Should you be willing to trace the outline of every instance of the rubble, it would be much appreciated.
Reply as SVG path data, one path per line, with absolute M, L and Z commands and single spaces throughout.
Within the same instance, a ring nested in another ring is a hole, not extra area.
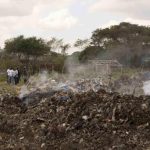
M 23 105 L 21 98 L 11 96 L 0 99 L 0 149 L 5 150 L 47 150 L 51 149 L 66 150 L 93 150 L 97 149 L 110 150 L 127 150 L 125 149 L 134 150 L 147 150 L 150 146 L 150 96 L 144 96 L 136 97 L 132 95 L 121 95 L 114 92 L 109 93 L 102 89 L 97 91 L 89 90 L 91 91 L 73 93 L 71 92 L 66 93 L 63 91 L 66 95 L 67 99 L 60 99 L 59 95 L 63 95 L 62 91 L 56 91 L 52 94 L 49 95 L 44 93 L 37 94 L 36 103 L 32 103 L 29 105 Z M 35 92 L 33 95 L 36 96 Z

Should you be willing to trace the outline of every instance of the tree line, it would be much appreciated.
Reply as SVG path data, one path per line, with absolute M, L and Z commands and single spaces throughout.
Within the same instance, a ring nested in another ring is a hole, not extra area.
M 47 41 L 41 38 L 33 37 L 28 37 L 26 38 L 22 35 L 11 39 L 6 40 L 5 43 L 3 51 L 1 51 L 1 56 L 0 54 L 1 60 L 0 68 L 5 70 L 7 68 L 11 66 L 13 67 L 17 67 L 21 68 L 24 66 L 28 67 L 26 68 L 32 68 L 29 70 L 33 70 L 30 72 L 34 73 L 38 71 L 43 68 L 44 69 L 46 69 L 52 71 L 52 70 L 60 72 L 63 67 L 65 60 L 67 56 L 67 50 L 71 47 L 70 44 L 64 42 L 63 39 L 58 39 L 53 37 L 49 40 Z
M 145 26 L 141 26 L 124 22 L 123 22 L 118 25 L 115 25 L 108 28 L 99 28 L 93 31 L 91 35 L 91 38 L 87 39 L 77 39 L 73 46 L 78 48 L 81 51 L 76 52 L 71 55 L 67 55 L 67 51 L 72 46 L 68 43 L 64 43 L 63 39 L 58 39 L 54 37 L 51 38 L 47 41 L 41 38 L 33 37 L 28 37 L 26 38 L 22 35 L 5 41 L 5 45 L 3 51 L 0 52 L 0 68 L 5 69 L 9 66 L 16 66 L 22 68 L 22 66 L 27 65 L 27 67 L 31 69 L 33 73 L 37 72 L 39 69 L 43 68 L 52 71 L 52 70 L 60 72 L 64 71 L 64 66 L 66 59 L 71 58 L 71 60 L 81 63 L 86 63 L 90 59 L 116 59 L 124 65 L 134 67 L 139 67 L 146 64 L 148 66 L 150 66 L 150 27 Z
M 88 61 L 90 59 L 116 59 L 121 63 L 127 66 L 135 67 L 139 67 L 142 65 L 146 65 L 150 66 L 150 27 L 145 26 L 141 26 L 124 22 L 123 22 L 118 25 L 115 25 L 104 29 L 100 28 L 93 31 L 90 39 L 82 40 L 78 40 L 75 44 L 75 46 L 82 48 L 82 50 L 80 54 L 78 54 L 79 61 L 84 63 Z

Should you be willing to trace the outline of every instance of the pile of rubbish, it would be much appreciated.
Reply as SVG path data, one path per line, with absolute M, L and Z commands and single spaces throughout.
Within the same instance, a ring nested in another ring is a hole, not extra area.
M 53 79 L 54 80 L 45 78 L 47 77 L 42 76 L 42 81 L 41 79 L 39 80 L 35 79 L 34 81 L 34 78 L 28 82 L 28 84 L 23 86 L 20 91 L 19 96 L 22 101 L 25 105 L 34 104 L 38 103 L 40 101 L 41 97 L 49 97 L 55 95 L 56 98 L 60 100 L 64 100 L 65 101 L 69 99 L 69 97 L 68 95 L 83 93 L 87 92 L 91 90 L 95 92 L 99 91 L 101 89 L 111 92 L 111 88 L 108 87 L 100 78 L 88 79 L 73 80 L 63 81 L 65 82 L 59 81 L 59 82 Z
M 147 90 L 144 89 L 148 87 L 144 87 L 146 82 L 149 81 L 147 76 L 150 75 L 147 73 L 139 74 L 135 76 L 130 77 L 125 75 L 123 75 L 118 79 L 112 79 L 111 75 L 106 78 L 99 77 L 91 78 L 74 79 L 70 80 L 65 80 L 50 78 L 49 77 L 47 72 L 43 72 L 36 77 L 34 76 L 30 78 L 28 84 L 22 87 L 20 93 L 19 92 L 19 97 L 21 98 L 31 93 L 35 93 L 39 92 L 48 93 L 52 91 L 60 91 L 76 93 L 83 93 L 92 90 L 95 92 L 100 91 L 98 90 L 103 89 L 107 91 L 108 92 L 117 92 L 123 95 L 126 94 L 134 95 L 138 96 L 142 95 L 147 94 Z
M 29 105 L 24 105 L 22 98 L 8 96 L 0 99 L 0 149 L 5 150 L 45 150 L 53 149 L 64 150 L 93 150 L 97 149 L 110 150 L 148 150 L 150 146 L 150 96 L 144 96 L 136 97 L 132 95 L 124 95 L 122 96 L 117 93 L 107 92 L 101 89 L 96 91 L 92 90 L 80 93 L 67 92 L 63 91 L 54 91 L 50 94 L 42 93 L 38 93 L 37 99 L 36 103 L 32 103 Z M 64 99 L 61 99 L 63 95 Z
M 113 91 L 117 92 L 121 94 L 127 94 L 134 95 L 138 96 L 146 94 L 144 89 L 143 88 L 145 81 L 142 75 L 138 75 L 131 77 L 124 75 L 122 76 L 118 79 L 113 82 L 113 86 L 112 87 Z

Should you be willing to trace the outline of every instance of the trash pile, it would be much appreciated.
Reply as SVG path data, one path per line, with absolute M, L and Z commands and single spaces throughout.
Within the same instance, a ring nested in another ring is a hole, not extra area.
M 145 92 L 144 94 L 143 88 L 143 84 L 145 80 L 144 79 L 141 74 L 140 76 L 137 75 L 132 77 L 124 76 L 126 75 L 122 76 L 119 79 L 115 80 L 112 87 L 113 91 L 115 91 L 121 94 L 127 94 L 134 95 L 138 96 L 146 94 Z
M 108 86 L 101 81 L 101 79 L 97 78 L 93 79 L 87 79 L 73 80 L 61 82 L 60 81 L 58 82 L 53 79 L 54 80 L 49 79 L 44 81 L 31 80 L 28 84 L 23 86 L 20 91 L 19 96 L 24 104 L 28 105 L 31 103 L 38 103 L 42 97 L 55 95 L 58 98 L 56 99 L 64 100 L 68 100 L 69 98 L 69 96 L 68 95 L 77 93 L 79 94 L 87 92 L 91 90 L 92 90 L 95 92 L 96 92 L 101 89 L 103 89 L 110 92 L 112 90 Z
M 143 150 L 141 149 L 148 150 L 150 146 L 150 96 L 144 96 L 136 97 L 132 95 L 125 95 L 121 96 L 117 93 L 109 93 L 101 89 L 97 91 L 92 90 L 80 93 L 75 93 L 69 92 L 64 95 L 62 95 L 68 99 L 60 99 L 61 95 L 60 91 L 56 91 L 50 95 L 41 94 L 37 99 L 40 99 L 37 104 L 23 105 L 21 98 L 8 96 L 0 99 L 0 149 L 5 150 L 47 150 L 51 149 L 66 150 L 95 150 L 99 149 L 106 150 Z

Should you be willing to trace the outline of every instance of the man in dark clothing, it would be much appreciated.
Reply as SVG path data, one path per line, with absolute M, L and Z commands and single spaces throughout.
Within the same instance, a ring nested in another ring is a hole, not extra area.
M 17 67 L 16 72 L 17 70 L 17 75 L 15 81 L 15 82 L 17 85 L 20 81 L 21 73 L 20 75 L 20 71 Z

